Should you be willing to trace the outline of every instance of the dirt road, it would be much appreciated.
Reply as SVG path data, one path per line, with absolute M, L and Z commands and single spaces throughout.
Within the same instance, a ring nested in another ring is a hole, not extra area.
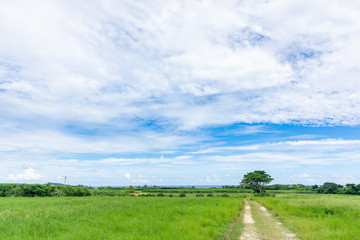
M 240 240 L 297 240 L 296 235 L 286 228 L 275 218 L 262 206 L 258 203 L 253 201 L 245 200 L 245 210 L 243 222 L 244 226 Z

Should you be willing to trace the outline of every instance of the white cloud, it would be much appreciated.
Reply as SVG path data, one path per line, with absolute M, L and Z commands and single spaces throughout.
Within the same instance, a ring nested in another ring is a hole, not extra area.
M 126 179 L 131 179 L 131 174 L 129 173 L 125 173 L 124 176 Z
M 205 138 L 193 136 L 190 138 L 184 135 L 178 134 L 179 135 L 145 130 L 141 132 L 123 132 L 120 136 L 112 133 L 102 135 L 102 133 L 93 136 L 85 134 L 76 134 L 66 131 L 62 132 L 54 130 L 32 130 L 2 129 L 0 128 L 0 151 L 12 151 L 28 153 L 57 153 L 61 152 L 68 153 L 96 153 L 149 152 L 156 150 L 172 150 L 182 145 L 192 144 Z
M 81 122 L 112 123 L 114 119 L 149 118 L 171 119 L 179 128 L 190 129 L 209 124 L 230 124 L 236 122 L 268 122 L 279 123 L 296 121 L 303 123 L 353 125 L 359 123 L 360 86 L 358 81 L 359 67 L 356 54 L 360 37 L 358 5 L 354 3 L 286 1 L 277 0 L 253 3 L 248 1 L 239 2 L 235 1 L 219 4 L 215 1 L 201 2 L 168 2 L 160 1 L 156 4 L 143 2 L 131 3 L 112 1 L 87 4 L 44 1 L 35 5 L 20 1 L 2 4 L 0 30 L 3 37 L 0 41 L 3 54 L 0 58 L 8 67 L 2 69 L 3 75 L 10 76 L 0 87 L 6 91 L 0 95 L 2 112 L 8 116 L 33 119 L 40 117 L 47 121 L 65 122 L 75 120 Z
M 35 173 L 35 170 L 32 168 L 30 167 L 26 169 L 21 173 L 15 174 L 9 174 L 8 176 L 8 180 L 13 181 L 29 181 L 40 180 L 44 180 L 46 177 L 40 174 Z
M 109 0 L 104 2 L 42 1 L 35 3 L 16 1 L 0 2 L 0 157 L 21 163 L 29 160 L 60 159 L 53 155 L 80 154 L 156 153 L 178 153 L 189 149 L 199 155 L 230 152 L 226 158 L 229 162 L 242 152 L 260 151 L 259 159 L 301 161 L 284 150 L 300 152 L 309 147 L 319 156 L 330 150 L 345 149 L 344 154 L 351 156 L 350 151 L 357 153 L 358 142 L 336 139 L 289 141 L 248 146 L 212 147 L 197 151 L 190 148 L 198 143 L 208 140 L 208 136 L 194 134 L 192 131 L 221 124 L 248 123 L 289 123 L 319 125 L 360 125 L 360 67 L 358 58 L 360 35 L 360 6 L 358 2 L 281 0 L 265 1 L 158 1 L 152 2 L 142 1 L 130 2 Z M 99 162 L 106 164 L 156 163 L 186 165 L 195 162 L 191 157 L 140 158 L 134 157 L 125 158 L 103 156 Z M 250 126 L 237 134 L 254 134 L 265 130 Z M 273 149 L 279 150 L 279 156 L 265 155 Z M 258 161 L 255 156 L 247 155 L 246 161 Z M 332 155 L 333 159 L 342 159 L 341 156 Z
M 334 139 L 324 139 L 320 140 L 307 140 L 291 141 L 281 142 L 277 144 L 293 145 L 297 146 L 310 145 L 332 145 L 336 146 L 351 145 L 349 146 L 356 145 L 360 146 L 360 140 L 352 140 Z
M 360 145 L 360 140 L 355 140 L 333 139 L 322 139 L 318 140 L 307 140 L 285 141 L 271 142 L 263 143 L 259 143 L 248 145 L 235 146 L 223 147 L 214 147 L 197 151 L 192 154 L 200 154 L 223 153 L 228 153 L 246 151 L 282 151 L 293 150 L 304 151 L 304 149 L 311 150 L 317 150 L 327 152 L 331 150 L 333 151 L 341 149 L 346 150 L 355 150 L 359 149 Z
M 192 164 L 195 160 L 190 156 L 185 155 L 181 155 L 181 156 L 166 158 L 162 156 L 157 158 L 153 157 L 153 158 L 149 157 L 137 158 L 110 158 L 98 160 L 94 160 L 82 161 L 84 163 L 94 165 L 128 165 L 147 164 L 158 165 L 162 164 L 166 164 L 166 166 L 178 165 L 181 164 L 185 165 L 188 164 Z

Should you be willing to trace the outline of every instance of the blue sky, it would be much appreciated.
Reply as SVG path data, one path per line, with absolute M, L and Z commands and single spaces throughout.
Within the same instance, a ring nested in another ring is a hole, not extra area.
M 66 175 L 69 184 L 102 185 L 209 185 L 238 184 L 245 173 L 255 170 L 265 170 L 275 178 L 274 183 L 321 184 L 326 181 L 341 183 L 360 183 L 360 65 L 358 58 L 360 35 L 360 3 L 333 1 L 290 1 L 282 0 L 260 1 L 111 1 L 33 1 L 0 2 L 0 183 L 18 182 L 33 183 L 62 182 Z

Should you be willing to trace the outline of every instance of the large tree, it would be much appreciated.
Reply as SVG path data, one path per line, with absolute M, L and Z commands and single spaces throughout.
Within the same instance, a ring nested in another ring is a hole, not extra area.
M 274 180 L 271 176 L 264 171 L 257 170 L 257 171 L 250 172 L 244 175 L 243 180 L 242 178 L 241 184 L 244 184 L 248 186 L 256 192 L 260 193 L 264 193 L 264 185 L 271 182 L 273 180 Z

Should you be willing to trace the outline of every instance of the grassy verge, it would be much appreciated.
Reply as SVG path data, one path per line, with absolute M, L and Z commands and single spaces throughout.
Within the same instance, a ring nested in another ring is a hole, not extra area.
M 360 235 L 360 196 L 332 195 L 303 195 L 288 194 L 284 195 L 279 195 L 275 198 L 254 198 L 254 200 L 259 202 L 263 205 L 275 215 L 288 227 L 292 230 L 302 239 L 316 240 L 317 239 L 337 239 L 348 240 L 358 239 Z
M 242 199 L 238 198 L 150 198 L 128 197 L 92 197 L 74 198 L 0 198 L 0 239 L 125 239 L 129 240 L 136 239 L 146 240 L 151 239 L 187 239 L 191 240 L 220 239 L 224 234 L 230 223 L 238 213 L 242 205 Z
M 221 239 L 222 240 L 238 240 L 240 236 L 244 225 L 243 226 L 244 211 L 240 211 L 239 211 L 237 215 L 233 221 L 229 224 L 228 228 L 225 233 Z M 241 210 L 243 209 L 244 204 L 241 205 Z

